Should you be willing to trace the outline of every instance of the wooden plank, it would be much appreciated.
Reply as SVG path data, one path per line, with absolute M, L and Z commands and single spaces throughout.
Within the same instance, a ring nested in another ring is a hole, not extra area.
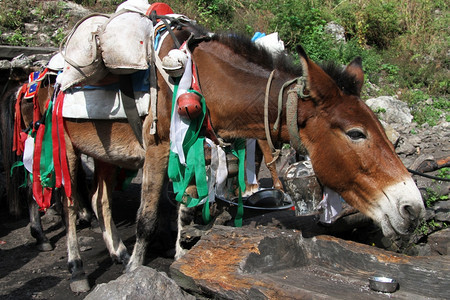
M 3 59 L 9 60 L 21 54 L 28 56 L 36 54 L 49 54 L 55 52 L 56 52 L 60 49 L 53 47 L 30 47 L 10 46 L 0 45 L 0 59 L 5 60 Z
M 389 297 L 397 299 L 440 299 L 447 298 L 450 284 L 450 262 L 447 257 L 412 257 L 324 235 L 305 239 L 300 231 L 265 227 L 250 228 L 246 227 L 236 228 L 216 225 L 184 256 L 172 264 L 170 268 L 172 278 L 182 287 L 194 293 L 224 299 L 297 299 L 301 298 L 330 299 L 377 299 Z M 388 295 L 370 290 L 368 279 L 371 275 L 390 276 L 399 280 L 400 288 L 396 292 Z

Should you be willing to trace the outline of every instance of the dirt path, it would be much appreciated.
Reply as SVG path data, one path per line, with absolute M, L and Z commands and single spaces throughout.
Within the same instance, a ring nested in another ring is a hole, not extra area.
M 88 293 L 75 294 L 70 291 L 69 284 L 70 275 L 67 269 L 67 258 L 65 230 L 59 216 L 46 214 L 43 218 L 43 225 L 46 233 L 54 247 L 54 251 L 42 252 L 36 249 L 35 241 L 30 232 L 27 219 L 13 220 L 3 210 L 0 214 L 0 273 L 0 300 L 11 299 L 83 299 Z M 94 288 L 96 284 L 108 282 L 120 276 L 123 271 L 123 266 L 115 264 L 110 258 L 102 238 L 101 233 L 86 226 L 79 225 L 78 234 L 83 262 L 90 283 Z M 135 226 L 134 220 L 139 203 L 140 188 L 139 184 L 133 184 L 124 192 L 115 192 L 113 206 L 114 218 L 121 236 L 130 253 L 134 244 Z M 159 257 L 153 260 L 151 253 L 148 257 L 147 265 L 160 271 L 168 272 L 168 268 L 172 262 L 171 258 Z

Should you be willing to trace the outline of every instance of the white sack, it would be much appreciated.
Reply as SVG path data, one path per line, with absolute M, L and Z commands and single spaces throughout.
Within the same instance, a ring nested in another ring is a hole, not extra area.
M 129 11 L 115 15 L 104 25 L 103 30 L 100 35 L 100 42 L 103 60 L 110 72 L 116 74 L 129 74 L 139 70 L 146 70 L 149 66 L 149 50 L 151 46 L 151 37 L 153 30 L 153 25 L 150 19 L 146 16 L 140 13 Z
M 85 85 L 94 83 L 103 78 L 108 72 L 102 61 L 97 41 L 97 36 L 103 24 L 108 20 L 108 16 L 98 15 L 93 15 L 88 17 L 77 26 L 69 37 L 62 52 L 65 59 L 63 74 L 61 77 L 61 88 L 63 91 L 73 86 L 81 83 Z

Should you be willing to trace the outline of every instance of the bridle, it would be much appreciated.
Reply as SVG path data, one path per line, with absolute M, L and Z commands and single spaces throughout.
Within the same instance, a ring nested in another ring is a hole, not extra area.
M 296 82 L 294 86 L 287 91 L 286 112 L 286 122 L 292 147 L 299 153 L 302 149 L 302 144 L 299 135 L 297 116 L 298 102 L 299 99 L 305 99 L 311 96 L 305 92 L 306 82 L 306 76 L 300 76 L 285 82 L 280 89 L 278 96 L 278 105 L 277 118 L 273 127 L 273 131 L 277 131 L 280 123 L 283 101 L 283 95 L 286 88 L 290 85 Z M 268 114 L 269 93 L 275 70 L 270 73 L 267 83 L 265 92 L 264 113 L 264 122 L 266 138 L 274 158 L 268 165 L 269 165 L 276 161 L 279 156 L 281 151 L 280 149 L 276 149 L 272 141 L 269 125 Z

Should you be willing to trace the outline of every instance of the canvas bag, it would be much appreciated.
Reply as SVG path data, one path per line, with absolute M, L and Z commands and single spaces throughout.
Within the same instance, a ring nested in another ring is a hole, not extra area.
M 75 25 L 73 30 L 68 36 L 64 47 L 60 52 L 64 58 L 64 66 L 63 73 L 60 79 L 61 89 L 63 91 L 77 84 L 92 84 L 105 77 L 108 72 L 102 60 L 98 42 L 98 34 L 102 26 L 108 19 L 108 15 L 94 14 L 83 19 Z
M 150 6 L 147 1 L 142 1 L 137 0 L 133 1 L 128 1 L 120 5 L 113 16 L 103 25 L 99 37 L 101 50 L 104 63 L 111 73 L 118 74 L 130 74 L 139 70 L 146 70 L 149 66 L 151 41 L 151 37 L 153 33 L 153 24 L 146 14 Z

